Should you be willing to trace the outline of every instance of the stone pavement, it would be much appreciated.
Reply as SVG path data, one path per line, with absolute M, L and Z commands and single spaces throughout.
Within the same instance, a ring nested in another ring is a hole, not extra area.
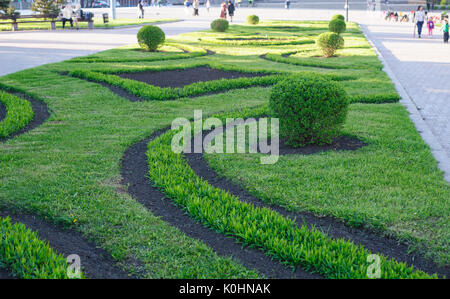
M 450 45 L 442 43 L 442 33 L 435 29 L 435 36 L 429 37 L 425 35 L 420 39 L 413 37 L 413 25 L 379 22 L 370 23 L 361 25 L 364 31 L 377 48 L 387 66 L 387 72 L 393 80 L 402 98 L 402 102 L 411 114 L 411 118 L 424 139 L 430 146 L 435 157 L 438 161 L 440 167 L 445 173 L 446 180 L 450 182 Z

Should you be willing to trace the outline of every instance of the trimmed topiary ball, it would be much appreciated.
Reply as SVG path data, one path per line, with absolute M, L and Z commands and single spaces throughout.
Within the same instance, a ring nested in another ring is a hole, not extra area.
M 316 41 L 316 45 L 321 49 L 324 57 L 331 57 L 335 54 L 336 50 L 340 49 L 344 47 L 344 39 L 339 34 L 331 32 L 326 32 L 319 35 Z
M 280 119 L 280 136 L 286 139 L 286 143 L 294 147 L 298 147 L 313 144 L 330 144 L 339 135 L 341 127 L 345 121 L 347 115 L 349 103 L 346 92 L 340 84 L 325 78 L 319 75 L 299 75 L 289 77 L 279 82 L 272 88 L 269 104 L 272 116 Z
M 210 25 L 210 26 L 213 31 L 220 32 L 225 32 L 229 27 L 229 23 L 227 20 L 223 19 L 215 19 Z
M 150 25 L 147 25 L 142 27 L 139 31 L 137 35 L 138 42 L 141 48 L 147 51 L 156 51 L 156 49 L 164 43 L 165 39 L 165 35 L 164 33 L 159 27 Z
M 346 24 L 344 20 L 338 19 L 334 19 L 329 22 L 329 30 L 332 32 L 339 34 L 345 32 L 346 28 Z
M 246 20 L 248 24 L 250 24 L 255 25 L 259 23 L 259 17 L 255 15 L 250 15 L 248 16 L 247 16 Z
M 345 17 L 344 16 L 340 14 L 338 14 L 334 15 L 331 19 L 331 20 L 335 20 L 338 19 L 344 21 L 345 21 Z

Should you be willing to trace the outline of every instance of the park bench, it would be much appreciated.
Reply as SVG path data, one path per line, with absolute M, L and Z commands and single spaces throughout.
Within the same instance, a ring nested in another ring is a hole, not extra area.
M 55 15 L 12 15 L 14 16 L 6 15 L 0 15 L 0 20 L 11 20 L 11 22 L 2 22 L 1 24 L 12 24 L 12 31 L 17 31 L 19 24 L 26 23 L 41 23 L 50 22 L 52 30 L 56 30 L 56 22 L 59 21 Z M 78 22 L 88 22 L 88 29 L 94 29 L 94 23 L 91 17 L 90 19 L 79 19 Z M 34 20 L 36 19 L 43 19 L 41 20 Z

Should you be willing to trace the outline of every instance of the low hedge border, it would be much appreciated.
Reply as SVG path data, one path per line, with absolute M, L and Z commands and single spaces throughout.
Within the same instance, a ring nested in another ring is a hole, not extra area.
M 192 97 L 210 93 L 257 86 L 271 86 L 280 80 L 287 73 L 280 73 L 276 74 L 266 71 L 244 71 L 248 73 L 257 73 L 268 74 L 264 76 L 248 78 L 244 77 L 233 79 L 222 79 L 210 81 L 194 83 L 180 88 L 163 88 L 147 84 L 143 82 L 128 79 L 113 75 L 106 70 L 89 71 L 87 70 L 74 70 L 68 73 L 71 76 L 91 81 L 110 84 L 110 85 L 124 89 L 136 96 L 148 100 L 152 100 L 161 101 L 177 99 L 183 97 Z M 142 71 L 156 71 L 182 69 L 203 66 L 207 66 L 227 71 L 243 71 L 241 68 L 222 67 L 205 63 L 192 65 L 183 68 L 178 66 L 158 68 L 153 67 L 136 69 L 115 70 L 114 73 L 118 73 Z M 334 81 L 349 80 L 354 78 L 350 76 L 343 76 L 331 74 L 325 74 L 324 76 Z
M 95 57 L 88 57 L 90 56 L 84 57 L 76 58 L 66 61 L 72 63 L 95 63 L 118 62 L 148 62 L 161 61 L 183 59 L 194 58 L 204 56 L 209 54 L 205 49 L 191 46 L 189 45 L 172 45 L 187 52 L 183 53 L 180 53 L 163 56 L 158 57 L 128 58 L 113 58 L 111 59 Z
M 193 218 L 208 227 L 234 237 L 243 244 L 262 249 L 267 254 L 287 265 L 294 267 L 300 266 L 305 270 L 321 274 L 328 278 L 367 278 L 367 270 L 369 266 L 367 259 L 371 252 L 364 248 L 343 239 L 334 240 L 314 228 L 308 229 L 306 225 L 298 227 L 292 219 L 286 218 L 269 208 L 259 208 L 247 203 L 239 201 L 238 197 L 233 196 L 223 190 L 214 187 L 194 173 L 181 154 L 174 153 L 171 148 L 171 141 L 175 131 L 169 131 L 149 143 L 147 153 L 150 179 L 172 200 Z M 437 278 L 437 275 L 430 275 L 418 270 L 380 255 L 381 278 Z M 230 113 L 215 116 L 222 119 L 232 116 L 239 116 L 245 118 L 251 116 L 257 117 L 265 113 L 265 108 L 260 108 L 253 113 L 248 108 L 241 113 Z
M 274 41 L 269 39 L 265 40 L 261 39 L 255 40 L 224 40 L 208 38 L 202 38 L 201 41 L 209 44 L 218 45 L 241 46 L 271 46 L 294 45 L 298 45 L 313 44 L 316 42 L 312 39 L 301 39 L 295 38 L 283 40 Z
M 295 65 L 311 67 L 315 67 L 329 69 L 366 69 L 370 66 L 352 65 L 347 66 L 335 64 L 329 61 L 312 61 L 291 57 L 286 57 L 286 55 L 290 55 L 294 53 L 291 52 L 283 54 L 277 54 L 269 53 L 265 55 L 265 58 L 272 61 L 277 62 Z M 381 70 L 382 66 L 380 65 L 376 70 Z
M 6 108 L 6 116 L 0 123 L 0 139 L 6 138 L 13 133 L 18 131 L 22 129 L 33 119 L 34 115 L 33 111 L 32 106 L 29 101 L 20 98 L 0 90 L 0 100 Z
M 39 239 L 36 233 L 26 228 L 24 224 L 18 223 L 12 224 L 10 218 L 0 218 L 0 266 L 11 270 L 14 275 L 20 278 L 31 279 L 67 279 L 67 269 L 68 265 L 65 258 L 61 255 L 56 253 L 47 243 Z

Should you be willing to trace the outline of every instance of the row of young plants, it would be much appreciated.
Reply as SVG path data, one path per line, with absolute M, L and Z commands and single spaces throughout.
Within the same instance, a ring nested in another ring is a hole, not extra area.
M 48 244 L 40 239 L 36 233 L 27 228 L 21 223 L 12 224 L 10 218 L 0 218 L 0 267 L 10 270 L 16 277 L 28 279 L 64 279 L 68 278 L 67 269 L 68 265 L 65 258 L 61 254 L 57 254 Z
M 240 46 L 273 46 L 294 45 L 299 45 L 314 44 L 315 40 L 307 38 L 300 38 L 296 37 L 286 38 L 282 38 L 276 39 L 268 37 L 267 39 L 261 39 L 261 37 L 255 37 L 255 40 L 249 39 L 237 39 L 235 40 L 231 39 L 209 38 L 205 38 L 201 39 L 202 42 L 215 45 Z
M 115 73 L 136 72 L 137 69 L 116 69 L 108 74 L 109 70 L 103 69 L 95 71 L 85 70 L 72 70 L 69 75 L 75 77 L 96 82 L 106 83 L 124 89 L 133 94 L 144 99 L 162 101 L 175 99 L 183 97 L 191 97 L 209 93 L 225 91 L 233 89 L 245 88 L 257 86 L 270 86 L 276 83 L 282 78 L 286 76 L 286 73 L 270 74 L 273 72 L 255 71 L 245 71 L 250 74 L 260 73 L 262 76 L 250 77 L 242 77 L 234 79 L 222 79 L 195 83 L 179 88 L 163 88 L 138 81 L 119 77 L 110 73 Z M 219 67 L 215 65 L 202 63 L 188 66 L 184 68 L 179 66 L 165 67 L 156 67 L 140 68 L 139 71 L 156 71 L 182 69 L 204 66 L 208 66 L 228 71 L 243 71 L 243 70 L 237 67 L 232 68 L 228 67 Z M 323 76 L 332 80 L 338 81 L 354 79 L 354 77 L 350 76 L 330 74 L 324 74 Z
M 4 105 L 6 109 L 6 116 L 0 123 L 0 139 L 8 137 L 9 135 L 22 129 L 33 119 L 34 113 L 31 105 L 29 101 L 20 98 L 10 94 L 4 91 L 0 90 L 0 103 Z
M 223 190 L 211 186 L 208 182 L 197 176 L 184 159 L 182 155 L 173 152 L 171 148 L 172 137 L 177 132 L 169 131 L 149 143 L 147 153 L 150 179 L 172 200 L 193 218 L 208 227 L 234 237 L 240 242 L 249 246 L 260 248 L 267 254 L 285 264 L 294 268 L 299 266 L 307 271 L 318 273 L 328 278 L 368 278 L 368 258 L 372 253 L 368 250 L 343 239 L 333 239 L 314 228 L 309 229 L 306 225 L 298 227 L 295 221 L 267 208 L 258 208 L 249 203 L 241 202 L 238 197 L 234 196 Z M 436 275 L 430 275 L 378 254 L 380 260 L 381 278 L 436 278 Z M 223 120 L 232 117 L 256 117 L 267 115 L 267 106 L 256 109 L 246 109 L 238 112 L 226 113 L 213 116 Z
M 193 58 L 204 56 L 208 54 L 208 53 L 205 49 L 189 45 L 171 44 L 165 44 L 168 46 L 172 46 L 180 49 L 186 52 L 178 53 L 170 54 L 163 56 L 138 57 L 134 58 L 104 58 L 96 56 L 89 56 L 76 58 L 66 61 L 73 63 L 96 63 L 119 62 L 148 62 L 161 61 L 182 59 Z

